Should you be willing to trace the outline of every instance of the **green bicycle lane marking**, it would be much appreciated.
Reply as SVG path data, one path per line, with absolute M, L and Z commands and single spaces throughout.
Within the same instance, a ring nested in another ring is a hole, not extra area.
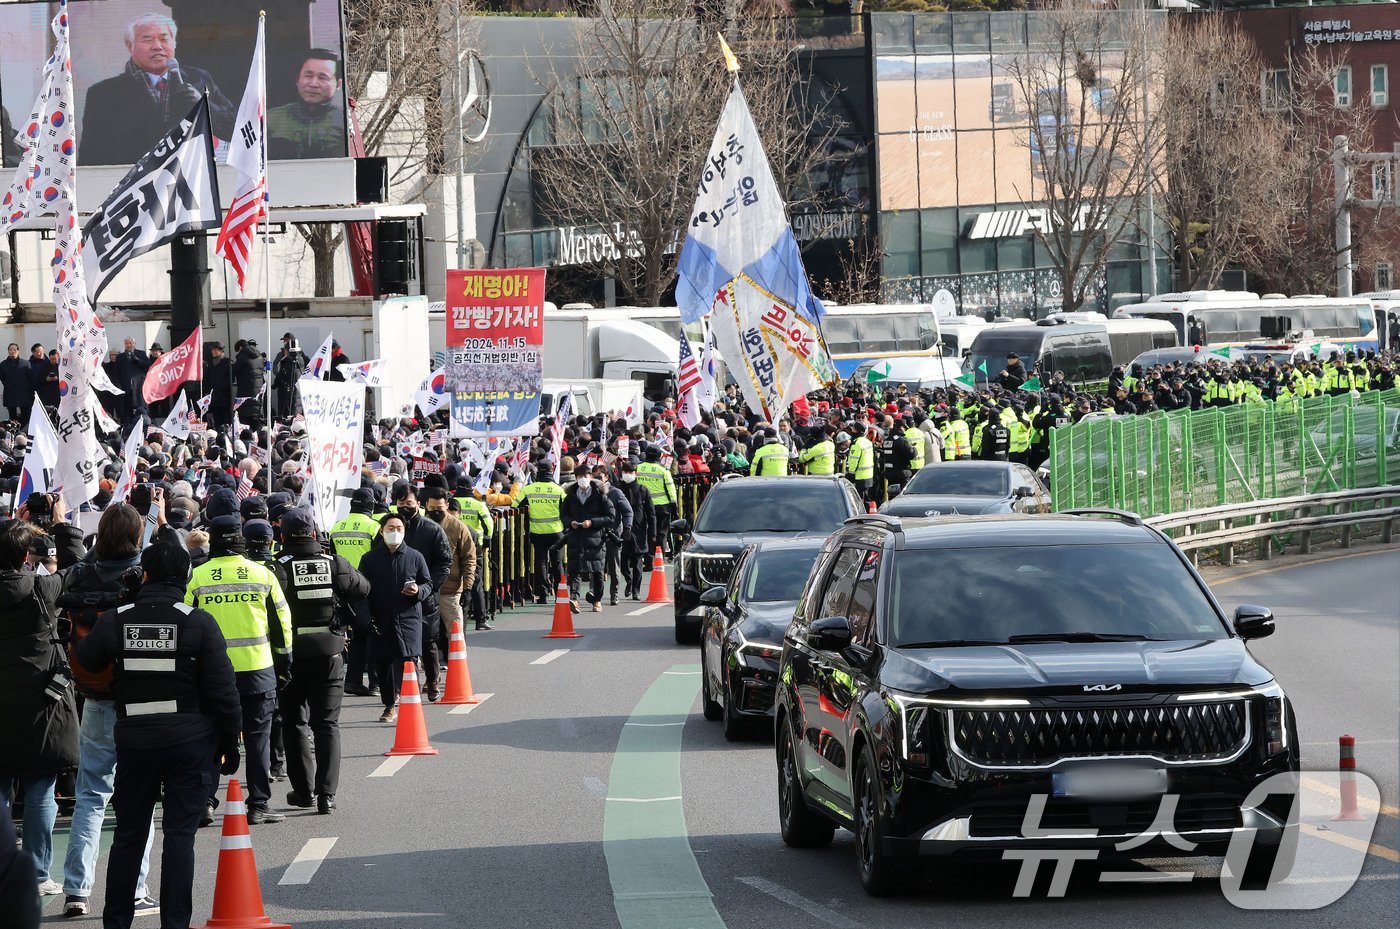
M 726 929 L 714 905 L 710 891 L 689 844 L 682 801 L 680 763 L 683 728 L 699 689 L 699 666 L 682 664 L 668 669 L 646 690 L 623 728 L 610 772 L 604 822 L 604 849 L 617 917 L 623 929 Z

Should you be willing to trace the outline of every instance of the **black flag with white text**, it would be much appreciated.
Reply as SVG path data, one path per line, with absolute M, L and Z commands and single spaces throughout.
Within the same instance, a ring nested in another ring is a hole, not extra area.
M 214 162 L 214 148 L 207 98 L 202 98 L 184 119 L 172 129 L 131 169 L 84 227 L 83 256 L 89 300 L 95 304 L 102 290 L 129 260 L 146 253 L 187 232 L 221 227 L 222 221 Z

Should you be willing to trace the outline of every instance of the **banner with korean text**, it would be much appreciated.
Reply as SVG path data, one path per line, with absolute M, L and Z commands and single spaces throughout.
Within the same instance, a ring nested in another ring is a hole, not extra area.
M 542 386 L 543 315 L 545 276 L 544 269 L 448 270 L 447 274 L 445 388 L 450 394 L 452 437 L 472 437 L 535 435 L 538 431 L 539 405 Z
M 363 384 L 305 379 L 298 383 L 305 423 L 311 470 L 310 501 L 320 531 L 328 533 L 338 520 L 348 515 L 351 493 L 360 487 L 363 456 L 365 405 L 365 388 Z

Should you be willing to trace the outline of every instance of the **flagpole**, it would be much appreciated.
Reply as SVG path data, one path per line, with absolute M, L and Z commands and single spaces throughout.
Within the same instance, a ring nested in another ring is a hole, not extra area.
M 267 132 L 265 54 L 259 60 L 259 85 L 262 91 L 262 99 L 259 109 L 262 123 L 259 138 L 264 186 L 263 193 L 265 208 L 263 218 L 262 254 L 266 336 L 268 351 L 273 350 L 270 284 L 270 182 L 267 169 Z M 272 415 L 271 379 L 265 378 L 265 420 L 268 433 L 267 449 L 268 491 L 272 491 L 273 471 L 273 438 L 275 433 Z M 259 11 L 259 37 L 264 36 L 266 11 Z M 267 374 L 271 374 L 271 363 L 264 369 Z

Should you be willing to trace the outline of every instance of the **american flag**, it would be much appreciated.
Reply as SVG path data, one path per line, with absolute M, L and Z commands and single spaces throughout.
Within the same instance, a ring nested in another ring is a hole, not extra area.
M 510 470 L 517 475 L 523 475 L 525 467 L 527 466 L 529 458 L 529 450 L 528 443 L 523 439 L 516 449 L 511 462 Z
M 266 15 L 260 17 L 256 44 L 247 84 L 237 115 L 227 154 L 227 164 L 239 171 L 239 184 L 216 241 L 215 251 L 232 265 L 241 291 L 246 291 L 245 283 L 257 222 L 267 216 L 265 72 L 264 36 Z
M 555 483 L 559 482 L 561 476 L 560 471 L 562 457 L 565 450 L 564 435 L 564 425 L 571 413 L 572 400 L 570 394 L 564 394 L 557 409 L 554 419 L 550 427 L 551 445 L 551 454 L 553 461 L 553 476 Z
M 702 378 L 701 370 L 690 347 L 688 337 L 682 332 L 678 340 L 679 350 L 678 390 L 681 395 L 693 390 L 700 385 Z
M 246 475 L 241 475 L 235 494 L 236 498 L 241 500 L 255 495 L 255 489 L 253 484 Z

